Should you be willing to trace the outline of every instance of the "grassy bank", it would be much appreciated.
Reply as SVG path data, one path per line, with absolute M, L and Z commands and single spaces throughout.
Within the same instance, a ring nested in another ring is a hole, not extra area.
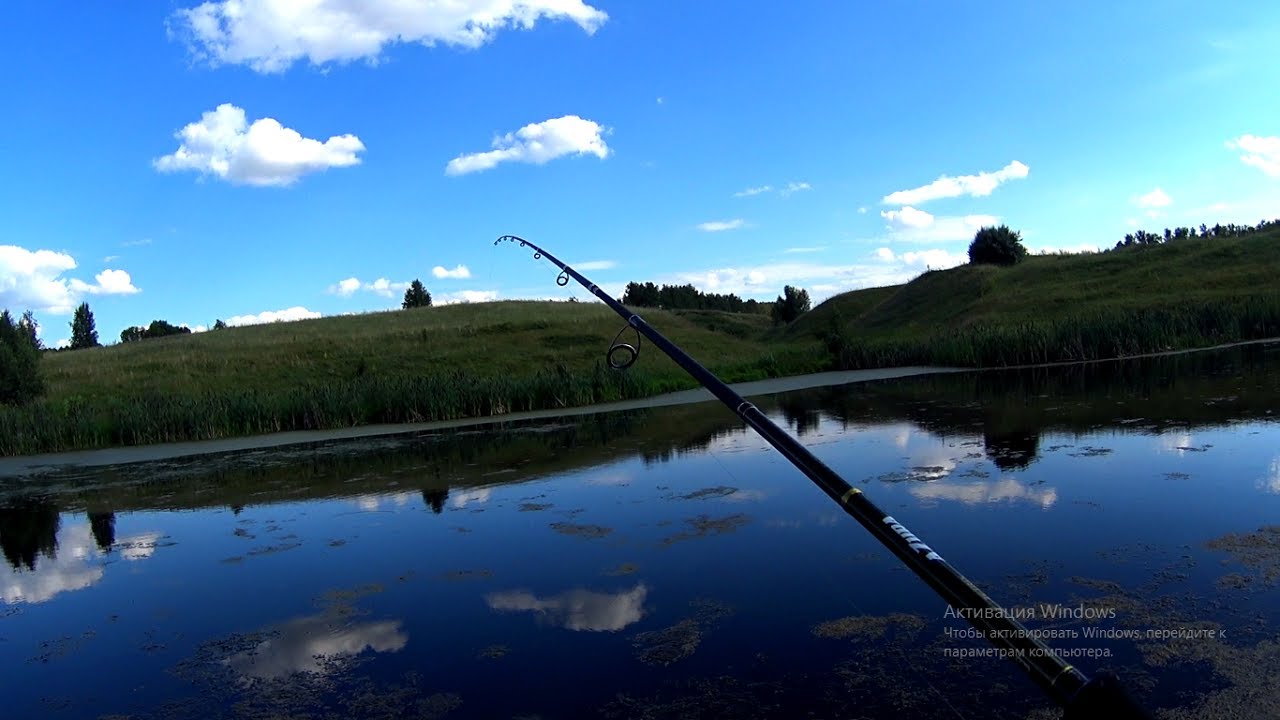
M 603 366 L 604 351 L 623 323 L 611 310 L 597 303 L 501 302 L 422 309 L 239 328 L 49 355 L 42 362 L 49 389 L 47 398 L 24 408 L 0 407 L 0 456 L 388 423 L 457 419 L 638 398 L 697 386 L 691 378 L 655 348 L 644 344 L 639 363 L 622 374 Z M 927 273 L 904 285 L 856 291 L 831 298 L 784 330 L 771 329 L 765 316 L 700 311 L 645 310 L 645 318 L 727 382 L 743 381 L 829 370 L 924 364 L 978 367 L 1096 359 L 1280 336 L 1280 233 L 1192 241 L 1125 248 L 1101 254 L 1032 256 L 1014 267 L 968 266 Z
M 905 285 L 854 292 L 832 298 L 792 325 L 779 337 L 821 339 L 839 370 L 914 364 L 995 366 L 1098 359 L 1280 336 L 1280 288 L 1274 280 L 1280 273 L 1280 232 L 1250 237 L 1181 241 L 1165 245 L 1132 247 L 1101 254 L 1032 256 L 1014 267 L 968 266 L 927 273 Z
M 65 450 L 227 437 L 291 430 L 324 429 L 370 424 L 445 420 L 629 399 L 694 387 L 697 383 L 654 347 L 642 345 L 640 362 L 627 372 L 613 372 L 602 363 L 606 348 L 624 322 L 604 305 L 580 303 L 502 302 L 431 308 L 246 327 L 47 355 L 42 364 L 50 388 L 46 399 L 24 408 L 0 407 L 0 454 L 15 455 Z M 760 339 L 770 326 L 767 318 L 704 312 L 677 314 L 654 310 L 644 315 L 666 334 L 730 382 L 817 371 L 829 364 L 818 343 L 802 338 L 764 344 Z

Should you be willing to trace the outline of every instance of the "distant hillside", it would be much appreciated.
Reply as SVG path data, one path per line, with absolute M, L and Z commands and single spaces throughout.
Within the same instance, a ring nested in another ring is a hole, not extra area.
M 969 266 L 929 272 L 904 285 L 855 291 L 831 298 L 789 327 L 783 337 L 823 339 L 846 367 L 926 362 L 968 365 L 990 365 L 1110 357 L 1157 350 L 1280 335 L 1280 233 L 1279 229 L 1244 238 L 1186 239 L 1165 244 L 1126 247 L 1103 253 L 1031 256 L 1013 267 Z

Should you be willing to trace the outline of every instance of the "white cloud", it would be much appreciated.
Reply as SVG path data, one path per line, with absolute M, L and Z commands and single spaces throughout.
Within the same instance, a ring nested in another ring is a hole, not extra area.
M 1051 507 L 1057 502 L 1057 494 L 1055 489 L 1034 490 L 1012 478 L 1007 478 L 997 481 L 985 481 L 965 483 L 927 483 L 913 484 L 908 491 L 919 499 L 934 500 L 943 499 L 957 501 L 967 504 L 983 504 L 1018 500 L 1027 501 L 1046 509 Z
M 576 270 L 583 271 L 606 270 L 615 268 L 617 265 L 617 261 L 607 260 L 598 260 L 574 264 L 570 265 Z
M 742 228 L 745 224 L 744 220 L 740 219 L 717 221 L 712 221 L 701 223 L 696 227 L 705 232 L 720 232 Z
M 246 315 L 234 316 L 225 320 L 228 326 L 238 326 L 293 321 L 305 319 L 317 318 L 322 315 L 318 312 L 309 310 L 301 306 L 296 306 L 287 309 L 276 311 L 267 311 L 254 315 Z
M 656 98 L 656 104 L 661 105 L 665 103 L 665 99 L 661 96 L 660 96 Z
M 812 247 L 798 247 L 788 248 L 784 250 L 784 253 L 792 254 L 797 253 L 807 253 L 820 252 L 826 250 L 827 246 L 814 246 Z
M 54 344 L 54 348 L 60 349 L 69 348 L 71 344 L 70 338 L 64 338 L 57 340 Z
M 223 662 L 241 676 L 263 679 L 281 678 L 297 673 L 326 675 L 340 668 L 342 661 L 360 654 L 367 649 L 377 652 L 397 652 L 405 647 L 408 637 L 402 630 L 400 621 L 387 621 L 346 624 L 339 615 L 320 614 L 296 619 L 271 630 L 270 636 L 251 649 L 232 655 Z
M 33 604 L 44 602 L 61 593 L 87 588 L 97 583 L 104 575 L 103 554 L 94 539 L 89 524 L 66 525 L 56 532 L 57 550 L 53 557 L 38 555 L 33 569 L 14 570 L 8 563 L 0 562 L 0 601 L 9 604 L 23 602 Z M 113 546 L 126 560 L 136 561 L 152 557 L 161 535 L 150 531 L 140 535 L 117 538 Z
M 931 249 L 901 253 L 895 253 L 888 248 L 878 248 L 875 254 L 878 259 L 884 262 L 895 262 L 910 266 L 931 268 L 935 270 L 955 267 L 968 261 L 967 253 L 956 253 L 941 249 Z
M 761 297 L 770 299 L 780 293 L 786 284 L 806 288 L 815 304 L 832 295 L 852 289 L 898 284 L 909 280 L 930 265 L 941 267 L 962 262 L 968 258 L 957 254 L 953 255 L 941 250 L 924 250 L 917 252 L 893 255 L 889 258 L 869 259 L 866 263 L 839 265 L 795 262 L 746 267 L 717 268 L 711 270 L 675 273 L 655 280 L 659 284 L 692 284 L 703 292 L 733 293 L 743 297 Z
M 943 175 L 930 184 L 911 189 L 898 191 L 884 197 L 882 201 L 885 204 L 910 205 L 922 203 L 937 199 L 965 196 L 978 197 L 988 196 L 1001 184 L 1010 180 L 1025 178 L 1029 173 L 1029 166 L 1015 160 L 1003 168 L 993 172 L 980 172 L 979 174 L 954 177 Z
M 881 211 L 881 217 L 888 221 L 887 227 L 891 232 L 890 239 L 894 240 L 936 242 L 959 240 L 970 240 L 981 227 L 998 224 L 1000 217 L 991 215 L 939 216 L 908 206 L 899 210 Z
M 1262 137 L 1247 134 L 1226 142 L 1227 149 L 1238 150 L 1242 152 L 1241 161 L 1248 165 L 1256 167 L 1266 174 L 1273 177 L 1280 177 L 1280 136 L 1274 136 Z
M 110 263 L 118 260 L 120 256 L 114 255 L 104 256 L 103 261 L 105 263 Z
M 541 165 L 553 159 L 569 155 L 594 155 L 601 159 L 606 159 L 610 151 L 602 136 L 609 131 L 597 123 L 572 114 L 527 125 L 515 132 L 494 139 L 490 151 L 461 155 L 450 161 L 446 167 L 446 175 L 459 175 L 488 170 L 503 162 L 521 162 Z
M 640 620 L 644 614 L 643 604 L 647 594 L 647 588 L 641 583 L 629 591 L 615 593 L 602 593 L 576 589 L 543 599 L 539 598 L 527 591 L 509 591 L 490 594 L 486 598 L 489 607 L 498 611 L 526 611 L 535 613 L 552 623 L 570 630 L 589 631 L 619 631 Z
M 492 492 L 490 488 L 478 488 L 480 489 L 468 490 L 454 494 L 451 498 L 451 504 L 456 508 L 465 508 L 469 503 L 484 504 L 490 500 Z
M 397 43 L 444 44 L 477 49 L 506 28 L 532 29 L 539 20 L 571 20 L 590 35 L 607 20 L 607 14 L 579 0 L 451 0 L 447 2 L 415 0 L 310 0 L 287 2 L 276 0 L 212 0 L 175 13 L 176 26 L 186 38 L 196 56 L 213 64 L 244 64 L 262 73 L 281 72 L 302 58 L 317 66 L 330 62 L 348 62 L 361 59 L 377 62 L 384 47 Z
M 1151 191 L 1138 197 L 1134 201 L 1137 206 L 1141 208 L 1161 208 L 1169 206 L 1172 202 L 1170 196 L 1158 187 Z
M 451 270 L 441 266 L 434 267 L 432 271 L 433 276 L 439 279 L 466 279 L 471 277 L 471 273 L 468 267 L 460 264 Z
M 126 271 L 109 269 L 98 273 L 93 284 L 74 278 L 63 278 L 63 274 L 78 267 L 76 261 L 69 254 L 47 250 L 32 251 L 14 245 L 0 245 L 0 307 L 30 309 L 58 314 L 68 314 L 87 295 L 134 294 L 141 291 L 132 284 L 131 278 Z
M 410 287 L 411 282 L 393 282 L 385 278 L 379 278 L 371 282 L 362 282 L 358 278 L 352 277 L 340 281 L 326 289 L 328 293 L 344 297 L 350 297 L 358 291 L 371 292 L 385 298 L 390 298 L 402 293 Z
M 175 135 L 181 142 L 177 151 L 153 161 L 155 168 L 162 172 L 195 171 L 235 183 L 256 186 L 289 186 L 303 175 L 335 167 L 348 167 L 361 163 L 357 155 L 366 148 L 354 134 L 334 136 L 323 142 L 301 136 L 297 131 L 284 127 L 274 118 L 262 118 L 249 124 L 242 108 L 226 103 L 202 115 L 201 121 L 187 125 Z
M 777 189 L 778 194 L 784 197 L 794 193 L 812 189 L 810 184 L 806 182 L 796 182 L 792 181 Z M 773 192 L 775 189 L 772 185 L 761 185 L 763 186 L 749 187 L 732 195 L 735 197 L 749 197 Z
M 896 211 L 882 211 L 880 216 L 890 222 L 890 227 L 901 228 L 923 228 L 933 224 L 935 218 L 932 214 L 908 206 Z
M 857 211 L 859 215 L 860 214 L 867 214 L 868 210 L 868 208 L 864 206 L 865 207 L 859 207 Z
M 121 247 L 139 247 L 152 244 L 152 238 L 144 238 L 136 240 L 121 242 Z
M 495 290 L 466 290 L 456 292 L 433 295 L 433 305 L 447 305 L 463 303 L 473 303 L 488 302 L 496 300 L 500 294 Z

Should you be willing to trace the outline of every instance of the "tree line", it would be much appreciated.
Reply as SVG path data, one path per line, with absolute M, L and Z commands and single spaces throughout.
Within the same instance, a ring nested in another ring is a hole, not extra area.
M 621 302 L 626 305 L 638 307 L 651 307 L 672 310 L 713 310 L 736 313 L 769 314 L 775 322 L 783 323 L 790 322 L 811 309 L 811 301 L 806 290 L 789 286 L 784 287 L 784 293 L 773 302 L 761 302 L 754 299 L 745 300 L 732 293 L 724 294 L 701 292 L 693 284 L 675 285 L 664 284 L 659 286 L 652 282 L 633 282 L 627 284 Z
M 1267 221 L 1263 219 L 1257 225 L 1239 224 L 1232 223 L 1227 225 L 1217 224 L 1211 227 L 1205 224 L 1194 227 L 1165 228 L 1163 234 L 1141 230 L 1126 234 L 1122 240 L 1117 242 L 1114 249 L 1138 245 L 1153 245 L 1189 239 L 1208 239 L 1245 237 L 1255 234 L 1270 231 L 1280 227 L 1280 219 Z

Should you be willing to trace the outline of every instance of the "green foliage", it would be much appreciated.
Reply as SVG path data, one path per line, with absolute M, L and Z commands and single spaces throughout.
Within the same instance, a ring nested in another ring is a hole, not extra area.
M 784 289 L 784 294 L 776 299 L 771 308 L 771 316 L 774 322 L 780 324 L 791 323 L 805 313 L 809 312 L 811 308 L 811 303 L 809 295 L 806 290 L 787 285 Z
M 1015 264 L 1028 254 L 1026 248 L 1022 245 L 1020 234 L 1005 225 L 994 227 L 982 227 L 976 234 L 968 249 L 969 260 L 971 264 L 990 264 L 1007 266 Z
M 224 321 L 220 319 L 217 319 L 212 327 L 213 330 L 219 330 L 224 329 L 228 327 Z
M 753 299 L 743 300 L 735 294 L 702 293 L 691 284 L 658 286 L 651 282 L 642 283 L 630 282 L 626 287 L 621 303 L 636 307 L 657 307 L 669 310 L 713 310 L 737 313 L 763 313 L 766 306 Z
M 75 310 L 71 324 L 71 340 L 70 349 L 80 349 L 100 346 L 94 317 L 87 303 L 83 302 Z
M 147 328 L 136 326 L 125 329 L 121 334 L 121 342 L 135 342 L 140 340 L 178 335 L 191 334 L 190 328 L 183 326 L 176 326 L 164 320 L 154 320 Z
M 39 342 L 36 336 L 36 326 L 30 312 L 25 313 L 22 319 L 15 323 L 7 309 L 0 313 L 0 404 L 13 405 L 22 405 L 33 401 L 44 392 L 44 383 L 40 370 L 41 355 Z
M 406 290 L 402 304 L 402 309 L 406 309 L 422 307 L 430 307 L 432 303 L 431 295 L 425 288 L 419 279 L 415 278 L 410 285 L 410 287 Z
M 1226 225 L 1216 224 L 1212 228 L 1202 223 L 1199 228 L 1191 227 L 1164 228 L 1163 235 L 1142 230 L 1127 234 L 1116 245 L 1114 249 L 1120 249 L 1125 247 L 1154 245 L 1191 239 L 1207 239 L 1240 238 L 1273 231 L 1280 226 L 1280 219 L 1268 221 L 1264 219 L 1254 226 L 1231 224 Z

